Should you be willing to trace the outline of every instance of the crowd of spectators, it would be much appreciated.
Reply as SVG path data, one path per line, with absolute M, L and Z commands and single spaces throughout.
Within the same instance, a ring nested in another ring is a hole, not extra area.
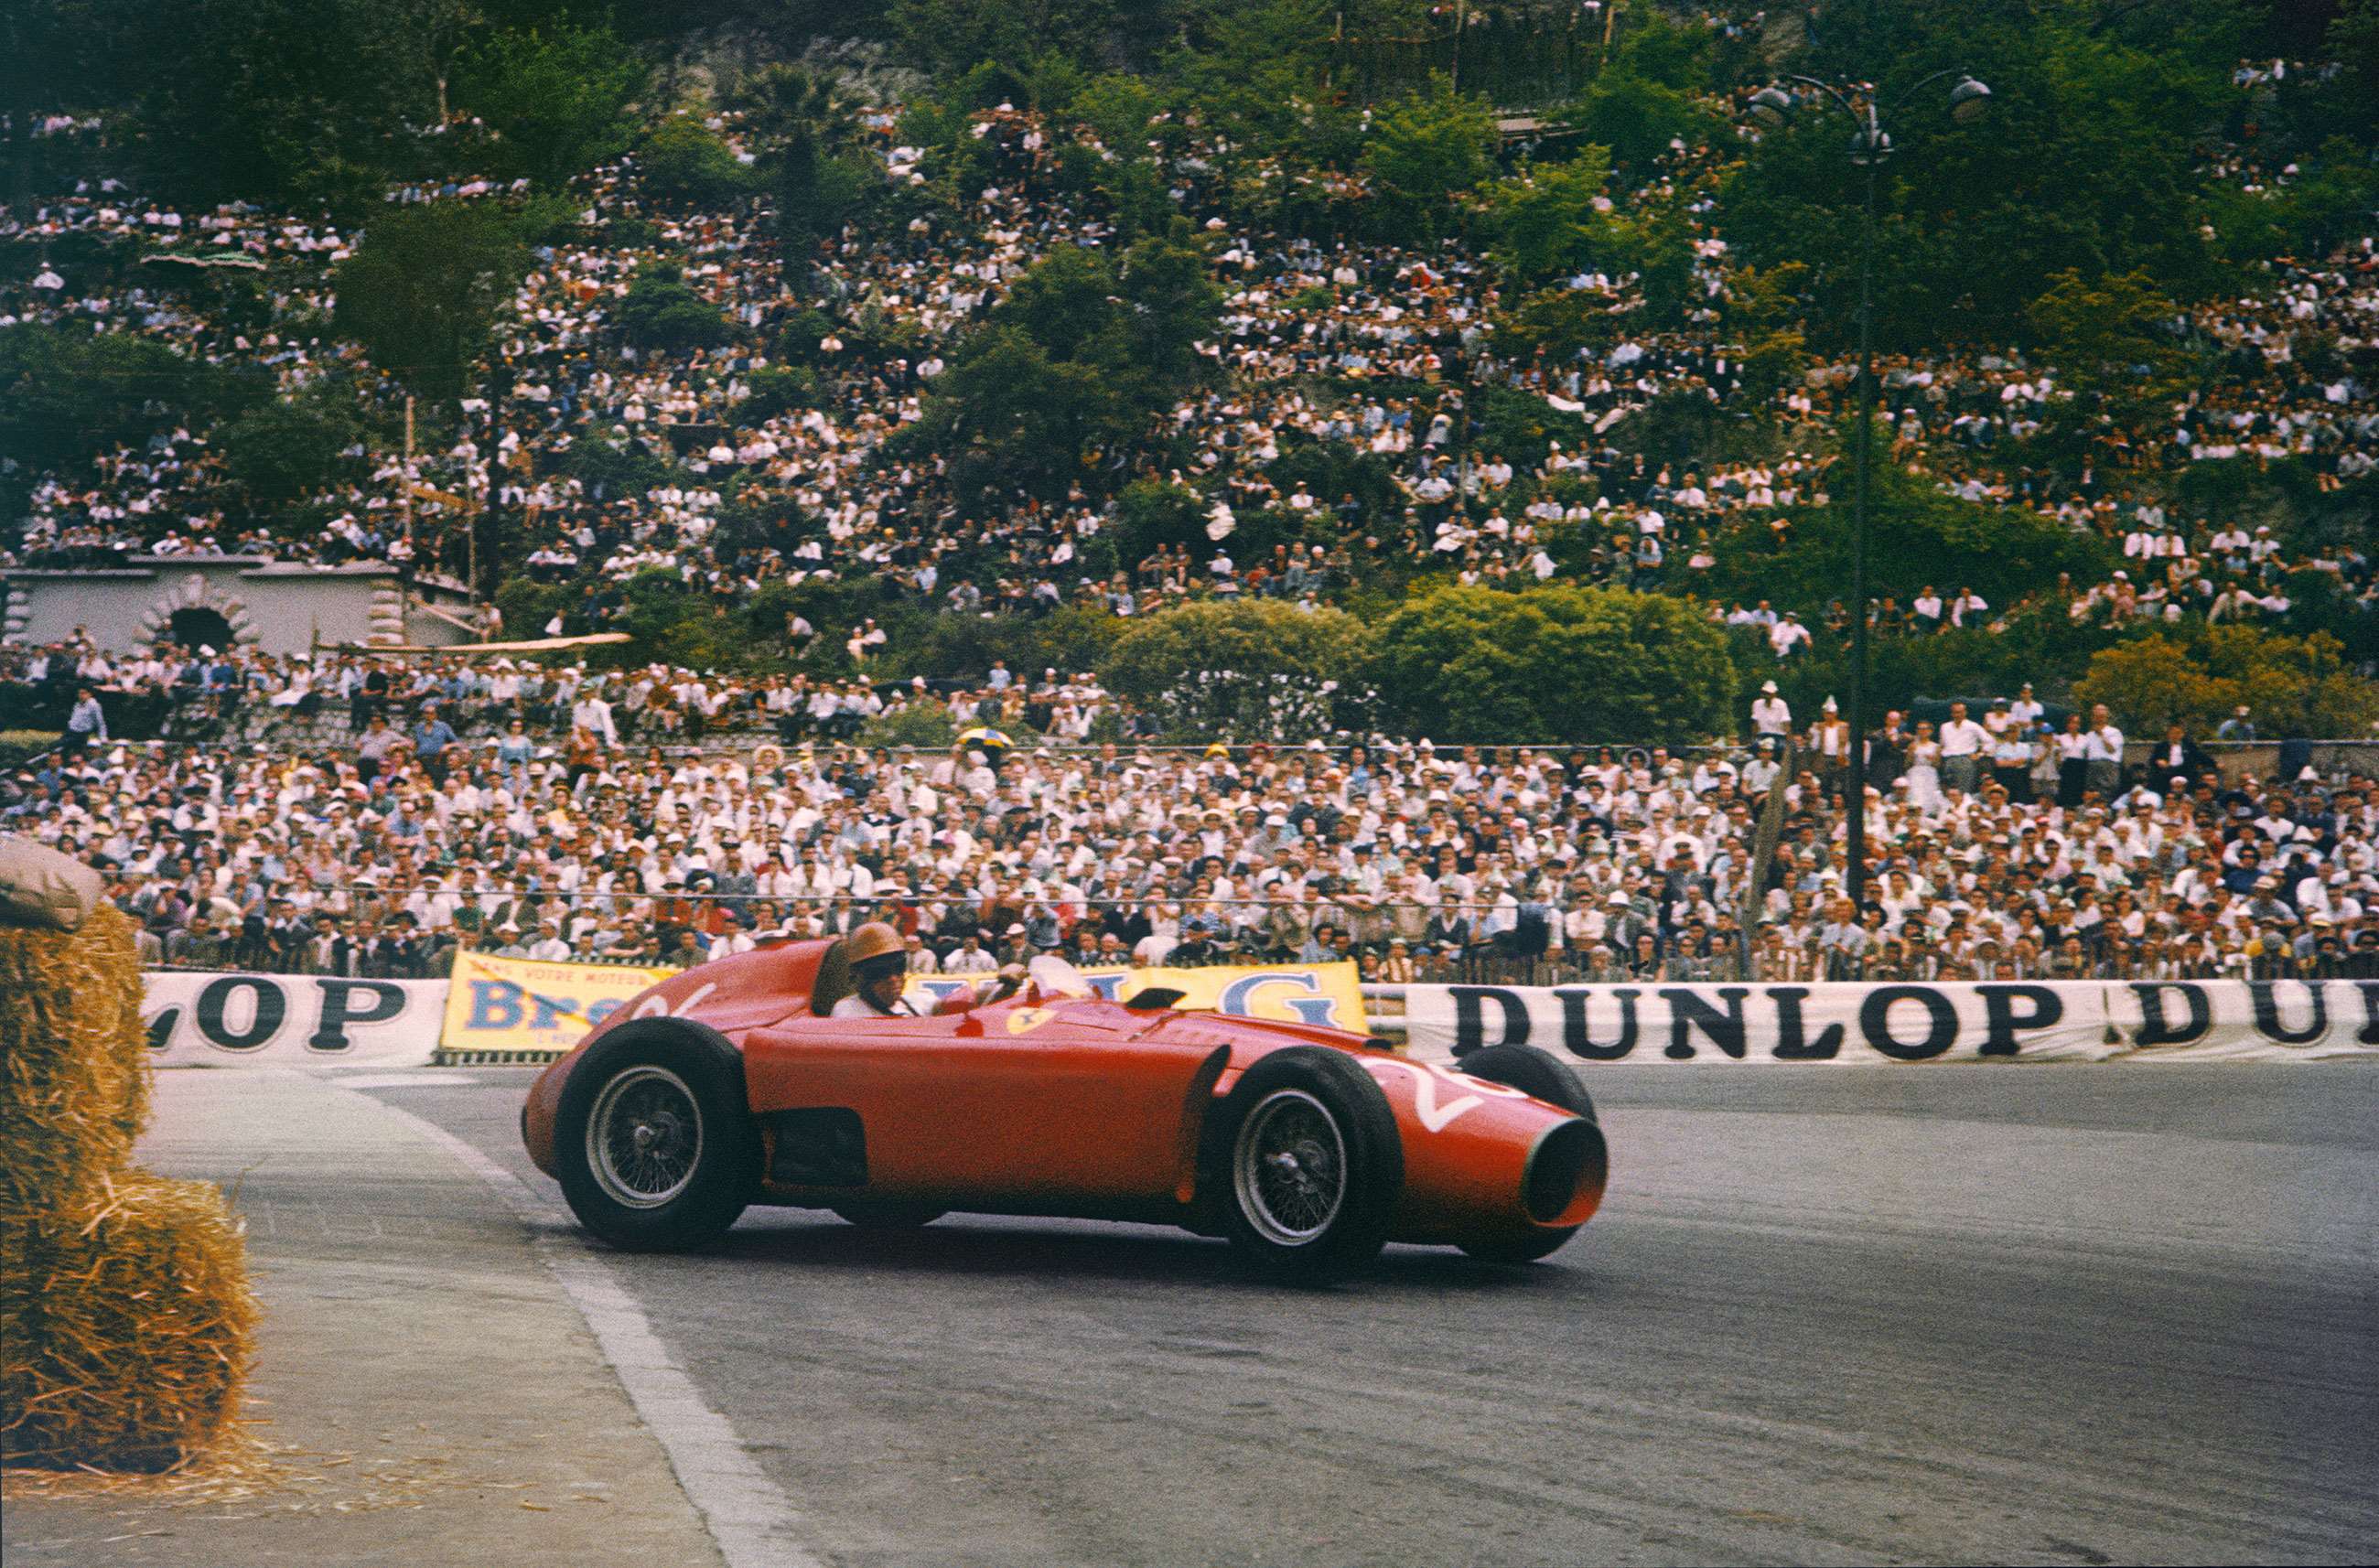
M 1029 612 L 1076 600 L 1130 615 L 1186 595 L 1247 592 L 1251 570 L 1294 599 L 1325 603 L 1381 561 L 1513 585 L 1562 577 L 1675 588 L 1713 565 L 1728 526 L 1833 498 L 1833 430 L 1853 394 L 1854 366 L 1822 359 L 1779 389 L 1746 380 L 1740 350 L 1703 328 L 1642 329 L 1643 280 L 1588 271 L 1567 281 L 1619 325 L 1614 344 L 1565 359 L 1499 356 L 1491 329 L 1503 292 L 1491 261 L 1455 242 L 1335 243 L 1234 224 L 1195 140 L 1177 167 L 1174 200 L 1202 223 L 1225 310 L 1201 351 L 1221 373 L 1141 442 L 1102 461 L 1189 492 L 1216 549 L 1121 561 L 1093 547 L 1116 522 L 1113 501 L 960 490 L 945 462 L 888 456 L 886 440 L 919 417 L 957 343 L 1036 260 L 1064 247 L 1112 245 L 1115 227 L 1061 179 L 1060 144 L 1095 135 L 1005 104 L 974 117 L 993 176 L 960 210 L 840 231 L 791 277 L 761 207 L 691 211 L 648 196 L 632 160 L 585 175 L 581 235 L 540 248 L 498 331 L 499 364 L 435 448 L 410 459 L 367 439 L 353 476 L 303 507 L 253 507 L 202 429 L 179 428 L 38 481 L 20 537 L 0 541 L 0 563 L 82 563 L 126 552 L 266 551 L 293 559 L 384 560 L 461 576 L 468 567 L 465 519 L 494 508 L 532 575 L 572 588 L 568 630 L 597 630 L 621 609 L 626 579 L 659 568 L 732 604 L 773 583 L 877 576 L 936 606 L 967 613 Z M 2283 537 L 2181 508 L 2172 481 L 2197 463 L 2297 460 L 2332 489 L 2379 463 L 2379 391 L 2349 367 L 2379 342 L 2379 235 L 2362 235 L 2328 256 L 2283 259 L 2264 293 L 2205 302 L 2175 327 L 2199 351 L 2200 379 L 2163 423 L 2111 432 L 2078 476 L 2030 448 L 2064 389 L 2058 370 L 2014 352 L 1885 360 L 1878 370 L 1894 458 L 1966 500 L 2027 509 L 2122 546 L 2120 569 L 2053 590 L 2076 620 L 2287 619 L 2292 573 L 2322 572 L 2365 609 L 2379 609 L 2379 579 L 2354 541 Z M 269 320 L 212 320 L 129 266 L 47 267 L 0 296 L 0 322 L 37 320 L 145 334 L 198 358 L 268 368 L 286 392 L 338 378 L 369 400 L 386 391 L 328 331 L 329 269 L 348 253 L 354 234 L 238 204 L 186 213 L 104 180 L 0 219 L 0 239 L 45 247 L 76 235 L 128 255 L 246 259 L 268 266 Z M 1678 398 L 1708 406 L 1714 429 L 1764 420 L 1778 436 L 1769 458 L 1664 462 L 1628 449 L 1629 419 Z M 629 341 L 623 307 L 633 286 L 668 268 L 721 316 L 731 341 L 678 350 Z M 1333 442 L 1384 461 L 1394 486 L 1325 496 L 1270 472 L 1286 448 Z M 1479 410 L 1490 390 L 1541 399 L 1551 451 L 1503 452 Z M 1268 510 L 1323 524 L 1275 561 L 1236 560 L 1229 542 L 1243 518 Z M 863 124 L 890 181 L 921 180 L 933 154 L 899 144 L 896 116 L 879 111 Z M 816 380 L 796 407 L 753 401 L 791 336 Z M 1731 280 L 1726 241 L 1697 216 L 1695 287 L 1722 298 Z M 2001 626 L 2013 609 L 1942 583 L 1955 597 L 1932 624 Z M 667 464 L 659 482 L 621 481 L 586 454 L 602 447 Z M 1655 183 L 1671 190 L 1718 152 L 1681 147 Z M 504 194 L 471 180 L 405 197 L 470 201 Z M 1842 626 L 1817 622 L 1775 635 L 1780 657 Z M 2241 163 L 2241 181 L 2288 177 Z
M 1753 707 L 1750 745 L 1694 751 L 1434 747 L 1426 740 L 1164 750 L 1141 716 L 1080 671 L 987 669 L 960 683 L 878 680 L 882 629 L 787 619 L 786 652 L 840 645 L 849 676 L 683 669 L 162 647 L 114 657 L 82 645 L 0 654 L 0 696 L 65 715 L 62 747 L 0 784 L 0 820 L 103 864 L 158 963 L 385 974 L 437 973 L 461 949 L 673 965 L 880 916 L 904 931 L 916 967 L 986 968 L 1034 950 L 1144 964 L 1350 958 L 1381 980 L 2372 975 L 2379 962 L 2379 787 L 2367 771 L 2225 773 L 2193 736 L 2124 737 L 2103 712 L 2050 726 L 2030 690 L 1933 725 L 1893 715 L 1861 742 L 1835 711 L 1795 717 L 1773 690 Z M 1697 308 L 1681 331 L 1650 328 L 1643 278 L 1584 271 L 1566 284 L 1616 329 L 1591 353 L 1516 355 L 1498 345 L 1505 284 L 1490 257 L 1455 241 L 1321 240 L 1238 220 L 1194 130 L 1170 170 L 1172 202 L 1200 226 L 1224 308 L 1197 350 L 1216 372 L 1060 499 L 961 486 L 947 455 L 901 452 L 963 338 L 1043 257 L 1117 241 L 1113 219 L 1065 177 L 1062 150 L 1091 132 L 1005 103 L 972 115 L 988 182 L 899 223 L 843 229 L 789 260 L 760 199 L 691 204 L 657 196 L 632 156 L 573 183 L 581 222 L 537 253 L 500 322 L 490 372 L 412 457 L 390 436 L 392 388 L 330 332 L 331 276 L 356 229 L 236 203 L 189 212 L 104 177 L 0 211 L 0 238 L 41 259 L 0 293 L 0 320 L 143 335 L 185 356 L 370 406 L 344 478 L 300 504 L 258 505 L 199 422 L 32 477 L 23 526 L 0 541 L 0 564 L 84 566 L 131 554 L 253 553 L 464 573 L 473 525 L 492 511 L 526 576 L 567 591 L 547 633 L 603 630 L 639 574 L 662 570 L 731 607 L 774 585 L 867 579 L 952 614 L 1030 614 L 1070 602 L 1130 616 L 1191 596 L 1254 594 L 1323 605 L 1390 567 L 1498 585 L 1576 578 L 1652 590 L 1691 586 L 1744 523 L 1777 529 L 1846 488 L 1835 441 L 1854 368 L 1823 358 L 1779 386 L 1761 381 Z M 2039 452 L 2069 378 L 2019 351 L 1884 359 L 1878 370 L 1892 460 L 1965 501 L 2028 511 L 2117 546 L 2121 566 L 2046 596 L 2077 622 L 2259 619 L 2286 626 L 2302 573 L 2322 573 L 2366 613 L 2379 607 L 2367 546 L 2254 526 L 2177 499 L 2196 465 L 2294 464 L 2328 493 L 2379 467 L 2379 389 L 2350 367 L 2379 344 L 2379 233 L 2282 261 L 2263 292 L 2196 305 L 2173 332 L 2197 356 L 2193 389 L 2137 428 L 2109 428 L 2079 474 Z M 1117 558 L 1116 479 L 1176 488 L 1203 519 L 1204 544 Z M 2018 609 L 1948 580 L 1872 611 L 1883 635 L 2004 626 Z M 1708 411 L 1709 429 L 1769 429 L 1769 456 L 1662 460 L 1632 431 L 1680 401 Z M 701 347 L 633 341 L 629 296 L 666 272 L 719 317 Z M 1847 612 L 1753 601 L 1714 612 L 1763 633 L 1780 662 L 1850 629 Z M 1869 908 L 1842 899 L 1845 759 L 1869 746 Z M 170 274 L 199 260 L 259 280 L 254 308 L 209 313 Z M 897 186 L 940 172 L 878 107 L 858 135 Z M 1723 234 L 1695 206 L 1691 288 L 1720 302 L 1736 277 Z M 1279 460 L 1317 445 L 1389 481 L 1325 494 Z M 1540 451 L 1506 448 L 1484 405 L 1518 393 L 1553 432 Z M 912 709 L 974 739 L 914 751 L 871 742 Z M 111 736 L 112 705 L 162 710 L 163 745 Z M 487 180 L 394 191 L 392 202 L 507 199 Z M 1653 181 L 1670 198 L 1719 153 L 1680 146 Z M 1296 540 L 1247 549 L 1245 519 L 1299 520 Z M 2269 187 L 2293 176 L 2223 152 L 2225 177 Z M 773 391 L 789 363 L 807 375 L 799 397 Z M 709 126 L 745 152 L 733 115 Z
M 2071 718 L 2066 743 L 2031 754 L 2029 697 L 1934 727 L 1890 715 L 1870 737 L 1867 908 L 1842 896 L 1846 729 L 1832 712 L 1805 729 L 1770 713 L 1746 749 L 1440 747 L 1422 738 L 1292 748 L 1046 743 L 981 722 L 1011 710 L 1027 721 L 1111 698 L 1061 672 L 900 697 L 982 725 L 943 750 L 871 746 L 747 688 L 728 696 L 709 733 L 672 726 L 651 700 L 684 670 L 606 678 L 472 664 L 326 656 L 306 688 L 319 706 L 310 743 L 269 722 L 238 744 L 121 743 L 92 724 L 6 782 L 0 824 L 101 865 L 154 963 L 382 975 L 438 974 L 461 951 L 674 966 L 885 918 L 910 938 L 912 968 L 974 970 L 1051 950 L 1092 963 L 1188 964 L 1348 959 L 1377 981 L 2379 976 L 2379 778 L 2349 767 L 2228 774 L 2190 737 L 2129 742 L 2102 712 Z M 104 681 L 103 658 L 19 654 L 8 686 Z

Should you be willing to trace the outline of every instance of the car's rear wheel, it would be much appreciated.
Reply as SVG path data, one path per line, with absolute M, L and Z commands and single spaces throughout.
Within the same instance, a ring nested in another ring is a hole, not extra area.
M 835 1205 L 832 1212 L 850 1224 L 863 1228 L 881 1230 L 912 1230 L 921 1228 L 942 1217 L 948 1211 L 928 1204 L 905 1202 L 890 1200 L 868 1200 Z
M 1203 1207 L 1243 1259 L 1269 1276 L 1288 1283 L 1322 1284 L 1343 1276 L 1374 1259 L 1383 1247 L 1403 1181 L 1402 1148 L 1393 1112 L 1377 1082 L 1348 1056 L 1323 1047 L 1294 1046 L 1273 1053 L 1251 1066 L 1211 1115 L 1202 1139 L 1200 1180 Z
M 1593 1122 L 1598 1118 L 1591 1099 L 1574 1070 L 1550 1053 L 1527 1044 L 1499 1044 L 1480 1047 L 1457 1060 L 1456 1072 L 1514 1089 Z M 1485 1261 L 1517 1264 L 1540 1260 L 1566 1244 L 1581 1226 L 1534 1228 L 1516 1235 L 1460 1243 L 1464 1253 Z
M 554 1152 L 564 1197 L 584 1227 L 613 1246 L 640 1250 L 680 1250 L 706 1245 L 731 1227 L 755 1191 L 759 1143 L 749 1113 L 741 1053 L 715 1031 L 683 1020 L 655 1019 L 625 1023 L 592 1046 L 571 1071 L 558 1107 Z

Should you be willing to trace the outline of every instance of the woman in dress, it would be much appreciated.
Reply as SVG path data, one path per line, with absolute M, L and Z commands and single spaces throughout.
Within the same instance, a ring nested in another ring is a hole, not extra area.
M 2057 802 L 2060 808 L 2071 810 L 2080 805 L 2087 782 L 2089 740 L 2082 714 L 2069 714 L 2063 731 L 2055 737 L 2055 752 L 2058 759 L 2059 778 Z
M 1909 751 L 1909 766 L 1905 776 L 1911 803 L 1927 814 L 1938 812 L 1943 803 L 1938 773 L 1941 747 L 1929 722 L 1919 720 Z

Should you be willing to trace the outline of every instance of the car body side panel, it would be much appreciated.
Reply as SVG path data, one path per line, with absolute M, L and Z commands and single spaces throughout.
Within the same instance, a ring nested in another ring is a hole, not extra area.
M 1380 1083 L 1398 1125 L 1406 1174 L 1390 1239 L 1420 1245 L 1496 1240 L 1583 1224 L 1600 1205 L 1607 1166 L 1599 1159 L 1581 1174 L 1566 1207 L 1547 1220 L 1529 1213 L 1525 1194 L 1533 1155 L 1552 1130 L 1579 1118 L 1516 1090 L 1409 1059 L 1345 1031 L 1197 1012 L 1137 1013 L 1107 1001 L 1016 999 L 954 1015 L 864 1020 L 816 1019 L 806 1007 L 823 942 L 743 956 L 679 974 L 612 1016 L 683 1016 L 719 1031 L 744 1051 L 750 1106 L 767 1130 L 773 1113 L 839 1106 L 857 1112 L 865 1136 L 865 1188 L 768 1186 L 760 1201 L 821 1207 L 865 1195 L 912 1199 L 952 1210 L 1180 1220 L 1196 1194 L 1196 1154 L 1202 1124 L 1251 1063 L 1286 1045 L 1317 1044 L 1346 1052 Z M 523 1114 L 524 1139 L 539 1167 L 552 1173 L 552 1121 L 563 1080 L 586 1043 L 541 1076 Z
M 1045 1007 L 1007 1003 L 956 1016 L 853 1021 L 793 1018 L 746 1035 L 747 1080 L 755 1115 L 835 1105 L 857 1111 L 865 1137 L 867 1195 L 932 1200 L 953 1208 L 1008 1208 L 1056 1213 L 1073 1204 L 1092 1212 L 1167 1208 L 1177 1201 L 1186 1106 L 1214 1048 L 1141 1039 L 1150 1019 L 1110 1003 L 1071 1002 Z M 851 1190 L 771 1188 L 779 1201 L 828 1201 Z

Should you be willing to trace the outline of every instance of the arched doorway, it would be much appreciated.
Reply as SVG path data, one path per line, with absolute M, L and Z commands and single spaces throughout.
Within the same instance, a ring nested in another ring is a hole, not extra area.
M 166 633 L 171 642 L 193 652 L 202 647 L 210 647 L 220 653 L 229 651 L 235 644 L 235 634 L 230 621 L 219 610 L 206 606 L 188 606 L 171 611 Z

